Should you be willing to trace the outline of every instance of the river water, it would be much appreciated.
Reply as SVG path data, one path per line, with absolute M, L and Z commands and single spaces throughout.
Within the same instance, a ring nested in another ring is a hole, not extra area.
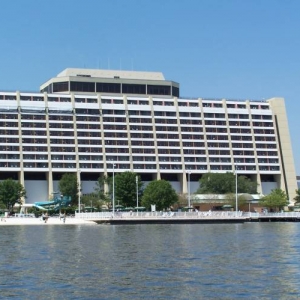
M 123 226 L 101 225 L 70 225 L 60 226 L 50 225 L 4 226 L 0 227 L 0 299 L 13 299 L 300 299 L 300 223 L 246 223 L 244 224 L 204 224 L 182 225 L 131 225 Z

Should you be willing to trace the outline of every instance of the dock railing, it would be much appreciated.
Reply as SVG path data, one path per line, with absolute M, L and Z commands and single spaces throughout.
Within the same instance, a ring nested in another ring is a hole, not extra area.
M 173 211 L 165 212 L 160 211 L 150 212 L 138 212 L 134 211 L 130 212 L 115 211 L 114 216 L 112 212 L 90 212 L 76 213 L 74 217 L 87 220 L 91 220 L 120 219 L 162 219 L 166 218 L 181 219 L 222 219 L 241 218 L 245 219 L 272 218 L 278 218 L 282 219 L 287 218 L 300 218 L 300 212 L 286 212 L 264 213 L 246 212 L 238 211 L 237 213 L 234 211 L 204 211 L 182 212 L 171 212 Z
M 165 218 L 186 219 L 210 218 L 214 219 L 223 218 L 229 219 L 227 218 L 238 218 L 236 217 L 243 218 L 243 212 L 223 211 L 209 211 L 187 212 L 157 212 L 159 211 L 153 212 L 137 212 L 131 211 L 133 212 L 115 212 L 114 215 L 110 212 L 96 212 L 76 213 L 75 216 L 77 218 L 92 220 L 110 219 L 114 218 L 117 219 L 121 218 L 126 219 L 160 219 Z

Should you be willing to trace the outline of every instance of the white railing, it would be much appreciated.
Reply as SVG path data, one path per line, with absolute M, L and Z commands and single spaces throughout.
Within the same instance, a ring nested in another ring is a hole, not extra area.
M 164 218 L 187 219 L 210 218 L 216 219 L 218 218 L 222 219 L 223 218 L 230 218 L 243 217 L 243 212 L 223 211 L 219 212 L 213 211 L 202 212 L 201 211 L 197 212 L 115 212 L 114 215 L 110 212 L 99 212 L 77 213 L 75 215 L 76 218 L 97 220 L 102 219 L 110 219 L 114 218 L 121 219 L 119 218 L 130 219 L 160 219 Z
M 300 212 L 277 212 L 275 213 L 256 213 L 260 218 L 268 217 L 279 218 L 300 218 Z M 251 213 L 249 213 L 252 215 L 255 213 Z
M 75 213 L 75 218 L 78 218 L 88 220 L 108 220 L 113 218 L 118 219 L 162 219 L 166 218 L 183 219 L 197 219 L 201 218 L 206 219 L 222 219 L 235 218 L 237 217 L 246 219 L 250 218 L 254 219 L 255 218 L 300 218 L 300 212 L 289 212 L 267 213 L 238 212 L 232 211 L 200 211 L 198 212 L 114 212 L 114 216 L 112 212 L 95 212 Z

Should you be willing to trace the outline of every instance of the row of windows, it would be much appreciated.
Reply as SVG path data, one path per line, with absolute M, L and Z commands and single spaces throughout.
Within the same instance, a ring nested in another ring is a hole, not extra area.
M 114 83 L 84 82 L 74 81 L 66 82 L 58 82 L 52 84 L 52 88 L 53 92 L 63 92 L 70 91 L 74 92 L 105 93 L 114 93 L 135 94 L 139 94 L 162 95 L 172 95 L 179 98 L 179 89 L 175 87 L 171 86 L 161 85 L 154 85 L 136 84 Z M 51 92 L 51 86 L 50 86 L 46 88 L 45 87 L 44 91 Z
M 115 145 L 124 146 L 128 146 L 128 141 L 126 140 L 106 140 L 105 143 L 105 145 Z
M 232 166 L 230 165 L 211 165 L 210 168 L 211 171 L 232 171 Z M 255 170 L 255 167 L 250 166 L 246 167 L 249 169 L 247 170 Z
M 135 161 L 139 161 L 152 162 L 156 161 L 156 158 L 154 157 L 136 156 L 132 158 L 134 162 Z M 128 159 L 129 161 L 129 158 Z
M 42 154 L 23 154 L 23 160 L 48 160 L 48 155 Z M 104 160 L 102 155 L 79 155 L 79 160 L 100 161 Z M 209 157 L 209 163 L 230 163 L 231 161 L 230 157 Z M 51 155 L 51 160 L 75 160 L 77 156 L 68 154 L 66 155 Z M 276 158 L 258 158 L 258 164 L 278 164 L 279 160 Z M 0 160 L 16 160 L 20 159 L 19 154 L 10 154 L 0 153 Z M 206 157 L 191 157 L 187 156 L 183 158 L 185 162 L 206 162 Z M 234 163 L 240 163 L 238 164 L 249 163 L 255 163 L 255 158 L 234 158 Z M 172 162 L 181 161 L 181 157 L 160 156 L 158 161 L 170 161 Z M 132 161 L 155 161 L 155 157 L 134 156 Z M 114 157 L 111 157 L 112 160 L 119 161 L 129 161 L 129 156 L 118 156 Z M 107 160 L 111 158 L 108 155 Z
M 104 132 L 104 137 L 107 138 L 128 138 L 127 132 L 113 132 L 109 131 L 111 132 Z M 132 139 L 133 138 L 136 137 L 131 135 Z M 144 135 L 144 133 L 142 133 L 140 134 Z M 149 135 L 151 135 L 150 133 Z
M 63 163 L 52 163 L 51 165 L 53 169 L 76 169 L 76 163 Z M 82 169 L 103 169 L 103 163 L 79 163 L 79 167 Z M 40 163 L 24 162 L 23 166 L 25 169 L 30 168 L 48 168 L 48 163 L 44 162 Z M 159 167 L 160 170 L 181 170 L 183 165 L 179 164 L 160 164 Z M 0 162 L 0 168 L 20 168 L 20 164 L 16 162 Z M 212 165 L 210 168 L 211 171 L 215 171 L 222 170 L 231 171 L 233 166 L 227 165 L 217 165 L 219 166 Z M 156 164 L 134 164 L 133 167 L 135 169 L 156 169 Z M 207 165 L 186 165 L 186 170 L 207 170 Z M 279 166 L 259 166 L 259 171 L 280 171 Z M 114 169 L 130 169 L 130 164 L 117 164 Z M 241 166 L 238 170 L 251 170 L 255 171 L 257 167 L 253 166 Z
M 121 83 L 96 83 L 96 91 L 104 93 L 121 93 Z M 75 82 L 70 82 L 71 86 L 76 90 L 81 92 L 86 91 L 90 91 L 95 92 L 95 83 Z M 170 86 L 162 86 L 148 85 L 148 94 L 153 94 L 170 95 Z M 65 82 L 53 83 L 52 88 L 54 92 L 69 91 L 69 82 Z M 22 94 L 20 99 L 23 101 L 43 101 L 43 96 L 38 96 L 26 95 Z M 70 102 L 70 98 L 66 97 L 59 97 L 49 96 L 48 99 L 49 102 Z M 222 108 L 224 103 L 220 102 L 207 102 L 203 101 L 203 107 L 207 107 Z M 226 106 L 227 108 L 242 109 L 246 109 L 246 104 L 240 103 L 227 103 Z M 198 106 L 198 102 L 188 101 L 182 99 L 178 99 L 179 106 Z M 270 105 L 263 104 L 250 104 L 250 109 L 257 109 L 268 110 Z M 75 98 L 75 102 L 88 103 L 94 103 L 98 100 L 94 98 Z M 140 85 L 128 85 L 122 84 L 125 86 L 125 90 L 139 91 L 141 90 Z M 16 100 L 16 95 L 0 94 L 0 100 Z M 175 97 L 179 97 L 179 88 L 172 86 L 172 93 Z M 45 91 L 52 92 L 51 87 L 45 89 Z M 133 101 L 139 101 L 137 100 L 130 100 Z
M 157 146 L 160 147 L 180 147 L 180 146 L 179 142 L 175 141 L 157 141 Z

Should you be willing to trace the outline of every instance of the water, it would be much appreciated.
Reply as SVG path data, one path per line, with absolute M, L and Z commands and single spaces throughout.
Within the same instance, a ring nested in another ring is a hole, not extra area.
M 300 223 L 248 223 L 243 224 L 146 225 L 113 226 L 107 225 L 86 226 L 82 225 L 50 226 L 0 226 L 0 299 L 13 299 L 300 299 Z

